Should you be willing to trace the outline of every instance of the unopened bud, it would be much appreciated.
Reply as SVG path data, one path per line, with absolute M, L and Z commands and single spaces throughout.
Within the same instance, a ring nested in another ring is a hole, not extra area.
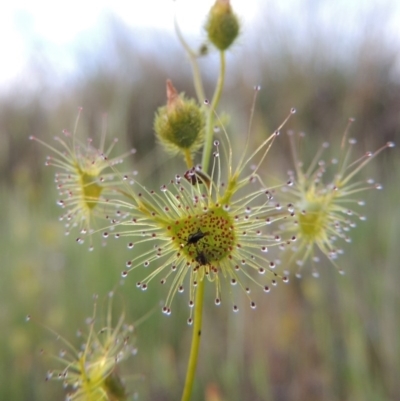
M 183 94 L 179 94 L 170 80 L 167 80 L 166 89 L 167 87 L 167 104 L 158 109 L 154 121 L 154 129 L 159 140 L 169 151 L 186 153 L 188 151 L 193 152 L 197 150 L 202 146 L 203 142 L 205 122 L 205 117 L 199 105 L 192 99 L 187 99 Z
M 229 48 L 239 34 L 240 27 L 238 18 L 232 10 L 229 0 L 216 0 L 216 1 L 209 13 L 205 28 L 208 35 L 208 39 L 220 50 L 223 51 Z

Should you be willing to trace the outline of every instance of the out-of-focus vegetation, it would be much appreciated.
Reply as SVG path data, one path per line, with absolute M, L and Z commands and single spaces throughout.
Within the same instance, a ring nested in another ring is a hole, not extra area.
M 0 400 L 51 400 L 64 398 L 60 383 L 44 381 L 45 374 L 54 362 L 40 355 L 40 349 L 58 349 L 54 337 L 39 325 L 24 323 L 27 314 L 70 339 L 92 311 L 92 293 L 103 296 L 117 285 L 127 257 L 126 246 L 116 241 L 91 253 L 75 242 L 73 235 L 65 237 L 57 217 L 60 211 L 56 205 L 57 194 L 53 184 L 53 171 L 43 166 L 47 150 L 27 140 L 32 134 L 49 142 L 65 128 L 72 130 L 78 107 L 84 107 L 78 130 L 92 137 L 100 136 L 105 116 L 109 138 L 119 137 L 118 151 L 134 146 L 138 151 L 124 168 L 137 170 L 147 183 L 156 186 L 185 166 L 179 162 L 169 163 L 155 143 L 152 126 L 155 109 L 165 102 L 165 80 L 170 77 L 178 89 L 194 96 L 189 64 L 174 37 L 154 38 L 154 49 L 144 49 L 118 21 L 114 21 L 113 33 L 103 48 L 82 57 L 81 74 L 69 78 L 61 86 L 53 87 L 45 59 L 38 62 L 35 69 L 36 90 L 27 91 L 18 86 L 0 99 L 1 272 L 0 289 Z M 229 308 L 214 307 L 211 290 L 205 309 L 202 350 L 193 400 L 356 401 L 399 400 L 400 344 L 399 248 L 400 228 L 399 198 L 400 167 L 399 150 L 383 152 L 361 175 L 376 177 L 383 185 L 383 191 L 365 193 L 367 221 L 360 223 L 339 262 L 347 274 L 341 277 L 329 263 L 321 263 L 319 280 L 307 275 L 256 299 L 258 307 L 254 312 L 243 302 L 240 313 L 234 315 Z M 299 110 L 286 128 L 305 131 L 309 143 L 304 148 L 304 158 L 311 157 L 319 145 L 328 140 L 338 144 L 349 116 L 357 118 L 351 134 L 358 138 L 360 156 L 366 150 L 374 150 L 390 139 L 400 144 L 400 80 L 396 50 L 365 32 L 356 53 L 341 58 L 328 37 L 312 37 L 304 54 L 291 47 L 290 37 L 279 36 L 278 27 L 262 26 L 258 41 L 238 45 L 229 58 L 228 80 L 220 109 L 231 115 L 226 128 L 236 148 L 240 148 L 248 122 L 254 83 L 261 86 L 252 128 L 252 138 L 257 143 L 277 127 L 293 105 Z M 128 361 L 127 373 L 143 375 L 143 380 L 132 379 L 130 384 L 142 400 L 175 400 L 179 397 L 185 373 L 191 330 L 185 322 L 189 312 L 186 303 L 175 302 L 173 315 L 166 317 L 159 312 L 158 303 L 166 294 L 165 288 L 153 284 L 145 294 L 136 289 L 133 274 L 117 291 L 131 323 L 139 319 L 155 306 L 158 310 L 136 329 L 138 354 Z M 287 169 L 291 168 L 287 139 L 281 134 L 271 151 L 265 166 L 265 177 L 284 177 Z M 214 66 L 212 55 L 201 64 L 209 67 L 205 81 L 212 83 Z

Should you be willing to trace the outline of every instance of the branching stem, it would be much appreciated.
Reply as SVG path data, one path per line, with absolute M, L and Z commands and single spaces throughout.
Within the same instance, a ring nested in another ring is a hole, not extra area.
M 207 172 L 209 165 L 212 147 L 213 140 L 214 126 L 214 114 L 220 99 L 225 79 L 225 71 L 226 67 L 225 56 L 225 52 L 221 50 L 220 55 L 220 72 L 216 88 L 208 111 L 206 132 L 205 137 L 205 142 L 203 150 L 202 162 L 202 166 L 203 170 Z

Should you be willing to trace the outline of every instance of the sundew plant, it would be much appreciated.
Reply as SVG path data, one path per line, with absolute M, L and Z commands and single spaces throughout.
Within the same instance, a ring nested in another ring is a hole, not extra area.
M 140 180 L 135 174 L 123 172 L 118 166 L 125 157 L 135 153 L 133 149 L 120 156 L 113 155 L 113 142 L 108 146 L 104 137 L 98 142 L 79 137 L 79 127 L 56 138 L 57 144 L 52 147 L 38 138 L 31 138 L 52 150 L 45 164 L 56 169 L 56 182 L 61 198 L 58 202 L 66 211 L 60 219 L 65 222 L 67 233 L 76 232 L 76 241 L 96 252 L 92 239 L 97 236 L 105 242 L 115 239 L 126 242 L 128 256 L 121 272 L 122 282 L 139 290 L 132 291 L 132 298 L 137 298 L 152 285 L 165 286 L 165 296 L 161 308 L 163 313 L 174 320 L 174 305 L 184 301 L 188 306 L 188 330 L 193 330 L 189 360 L 181 401 L 191 400 L 202 331 L 202 319 L 204 303 L 205 285 L 214 288 L 214 303 L 238 312 L 237 291 L 242 291 L 246 296 L 251 310 L 257 307 L 252 295 L 255 291 L 268 292 L 281 282 L 288 283 L 290 274 L 301 275 L 301 269 L 310 267 L 317 276 L 316 264 L 323 255 L 341 272 L 341 265 L 336 259 L 342 252 L 339 241 L 351 241 L 350 230 L 356 227 L 355 219 L 362 220 L 366 218 L 359 210 L 364 201 L 359 197 L 364 190 L 381 187 L 371 180 L 363 183 L 357 176 L 364 166 L 383 150 L 395 146 L 391 141 L 376 151 L 352 157 L 355 140 L 349 138 L 349 126 L 345 131 L 337 159 L 322 160 L 323 151 L 329 146 L 324 143 L 311 162 L 301 162 L 294 133 L 289 132 L 294 168 L 280 184 L 267 182 L 263 169 L 275 141 L 284 139 L 281 132 L 296 110 L 289 106 L 278 127 L 253 148 L 251 139 L 253 113 L 259 86 L 255 86 L 248 128 L 240 155 L 235 154 L 231 132 L 220 119 L 219 105 L 225 82 L 226 53 L 237 40 L 241 30 L 240 20 L 233 10 L 229 0 L 217 0 L 211 9 L 204 27 L 208 42 L 196 51 L 189 46 L 175 21 L 176 33 L 191 63 L 196 99 L 187 97 L 169 78 L 166 82 L 166 104 L 156 109 L 153 128 L 160 147 L 177 160 L 177 169 L 168 181 L 160 185 Z M 80 352 L 68 366 L 77 385 L 71 399 L 123 400 L 127 398 L 126 392 L 111 391 L 108 386 L 114 378 L 115 355 L 120 353 L 121 341 L 119 334 L 123 323 L 118 321 L 117 328 L 109 332 L 105 346 L 91 328 L 87 342 L 99 343 L 90 354 Z M 219 54 L 219 73 L 213 94 L 209 99 L 205 93 L 198 62 L 211 48 Z M 133 270 L 142 278 L 134 283 L 130 278 Z M 94 397 L 85 398 L 84 385 Z M 104 360 L 97 360 L 97 351 Z
M 115 292 L 110 291 L 105 317 L 98 316 L 98 296 L 94 295 L 94 304 L 92 316 L 86 319 L 87 330 L 77 330 L 77 336 L 81 343 L 81 347 L 76 347 L 73 342 L 55 333 L 60 347 L 58 354 L 50 355 L 54 362 L 55 368 L 47 371 L 46 380 L 59 380 L 67 390 L 66 401 L 128 400 L 129 395 L 125 381 L 121 376 L 119 368 L 122 362 L 136 354 L 136 349 L 133 336 L 134 326 L 126 323 L 124 313 L 122 313 L 117 322 L 113 322 L 112 309 L 112 300 Z M 26 320 L 31 320 L 29 315 Z
M 289 264 L 293 261 L 297 264 L 299 268 L 296 274 L 300 278 L 302 268 L 308 261 L 312 265 L 313 275 L 318 276 L 317 266 L 321 256 L 328 258 L 341 274 L 345 273 L 336 260 L 344 252 L 340 243 L 351 242 L 350 231 L 357 227 L 357 221 L 365 221 L 366 217 L 361 211 L 361 207 L 365 205 L 365 201 L 361 197 L 366 190 L 374 189 L 381 190 L 382 186 L 371 178 L 365 181 L 357 179 L 358 173 L 375 157 L 384 150 L 395 146 L 393 142 L 388 142 L 376 151 L 368 151 L 361 155 L 352 156 L 357 140 L 349 137 L 350 126 L 355 120 L 351 118 L 344 132 L 337 158 L 326 159 L 322 158 L 330 146 L 328 142 L 324 142 L 308 166 L 301 162 L 297 151 L 299 142 L 303 140 L 304 134 L 295 135 L 292 131 L 288 132 L 295 169 L 288 171 L 290 186 L 282 188 L 297 211 L 295 219 L 281 227 L 283 231 L 293 233 L 292 240 L 297 242 L 290 247 L 293 252 Z

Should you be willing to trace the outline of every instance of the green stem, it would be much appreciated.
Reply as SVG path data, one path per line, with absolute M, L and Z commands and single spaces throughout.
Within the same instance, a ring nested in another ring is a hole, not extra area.
M 220 72 L 216 88 L 208 111 L 206 132 L 205 137 L 205 142 L 203 151 L 202 162 L 202 167 L 205 172 L 209 171 L 208 170 L 212 147 L 214 130 L 214 114 L 221 97 L 222 90 L 224 85 L 226 64 L 225 61 L 225 55 L 224 51 L 220 51 Z
M 197 61 L 197 55 L 190 47 L 185 40 L 181 32 L 178 23 L 175 17 L 174 22 L 175 30 L 179 41 L 187 53 L 189 57 L 192 69 L 193 76 L 195 89 L 198 100 L 202 105 L 205 99 L 205 95 L 201 76 L 199 68 Z
M 181 401 L 189 401 L 191 396 L 194 380 L 198 356 L 201 336 L 202 320 L 203 303 L 204 295 L 205 277 L 198 282 L 196 293 L 195 303 L 194 318 L 194 325 L 192 335 L 192 340 L 190 354 L 186 376 L 185 384 Z
M 194 82 L 195 89 L 198 100 L 200 104 L 202 104 L 206 98 L 205 97 L 205 93 L 204 93 L 202 81 L 200 71 L 198 66 L 196 57 L 191 54 L 190 55 L 190 59 L 191 63 Z
M 184 153 L 185 160 L 187 165 L 187 168 L 190 169 L 193 167 L 193 161 L 192 156 L 190 150 L 186 149 Z

